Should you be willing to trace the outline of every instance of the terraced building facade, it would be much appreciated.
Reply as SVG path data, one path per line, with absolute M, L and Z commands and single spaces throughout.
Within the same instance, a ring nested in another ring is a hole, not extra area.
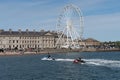
M 23 48 L 21 49 L 30 48 L 54 48 L 55 44 L 56 40 L 55 42 L 56 37 L 56 33 L 54 32 L 47 31 L 41 30 L 40 32 L 33 30 L 34 31 L 29 31 L 27 28 L 26 31 L 21 31 L 21 29 L 20 29 L 17 31 L 12 31 L 10 28 L 9 31 L 0 30 L 0 48 L 7 49 L 12 49 L 16 48 L 20 49 Z

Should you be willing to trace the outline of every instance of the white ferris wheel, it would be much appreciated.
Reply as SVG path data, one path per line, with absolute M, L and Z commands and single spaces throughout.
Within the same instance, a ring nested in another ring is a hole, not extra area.
M 58 39 L 56 43 L 56 46 L 67 48 L 71 46 L 72 47 L 79 46 L 79 41 L 83 39 L 80 38 L 82 38 L 83 30 L 83 18 L 81 10 L 76 6 L 72 4 L 68 5 L 66 5 L 63 9 L 61 13 L 58 18 L 57 26 L 56 27 L 57 29 Z

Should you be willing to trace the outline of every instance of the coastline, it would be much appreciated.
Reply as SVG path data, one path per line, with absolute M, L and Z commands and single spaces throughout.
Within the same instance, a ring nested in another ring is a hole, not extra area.
M 91 48 L 89 49 L 78 49 L 74 50 L 68 49 L 46 49 L 38 52 L 34 51 L 25 51 L 27 52 L 19 51 L 10 51 L 0 52 L 0 56 L 10 56 L 19 55 L 17 56 L 26 55 L 34 55 L 41 54 L 54 53 L 58 53 L 58 54 L 72 52 L 107 52 L 120 51 L 120 49 L 99 49 Z

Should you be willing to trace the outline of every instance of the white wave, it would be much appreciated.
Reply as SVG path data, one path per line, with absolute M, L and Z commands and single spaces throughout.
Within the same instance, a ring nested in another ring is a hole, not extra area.
M 59 58 L 55 59 L 55 61 L 74 61 L 74 59 L 68 59 Z M 53 58 L 50 58 L 44 57 L 40 60 L 53 60 Z
M 99 59 L 82 59 L 86 62 L 84 64 L 90 65 L 101 66 L 114 67 L 120 67 L 120 61 L 115 60 L 111 60 Z M 73 62 L 75 60 L 73 59 L 68 58 L 66 59 L 60 58 L 56 58 L 54 61 L 64 61 Z M 44 57 L 40 60 L 50 60 L 48 61 L 52 60 L 53 61 L 53 58 L 50 58 Z
M 43 57 L 41 60 L 54 60 L 51 58 Z
M 100 66 L 115 67 L 120 67 L 120 61 L 115 60 L 111 60 L 99 59 L 84 59 L 86 62 L 86 64 L 90 64 Z
M 74 59 L 54 59 L 57 61 L 74 61 Z

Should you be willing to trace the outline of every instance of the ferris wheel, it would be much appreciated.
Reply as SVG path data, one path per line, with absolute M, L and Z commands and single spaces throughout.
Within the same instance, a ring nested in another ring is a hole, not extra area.
M 81 10 L 76 6 L 72 4 L 68 5 L 66 5 L 63 9 L 61 13 L 58 18 L 57 26 L 56 26 L 58 37 L 58 41 L 57 39 L 56 45 L 58 45 L 62 47 L 63 47 L 63 46 L 67 48 L 67 47 L 74 46 L 78 45 L 79 44 L 78 41 L 81 40 L 83 32 L 83 19 Z

